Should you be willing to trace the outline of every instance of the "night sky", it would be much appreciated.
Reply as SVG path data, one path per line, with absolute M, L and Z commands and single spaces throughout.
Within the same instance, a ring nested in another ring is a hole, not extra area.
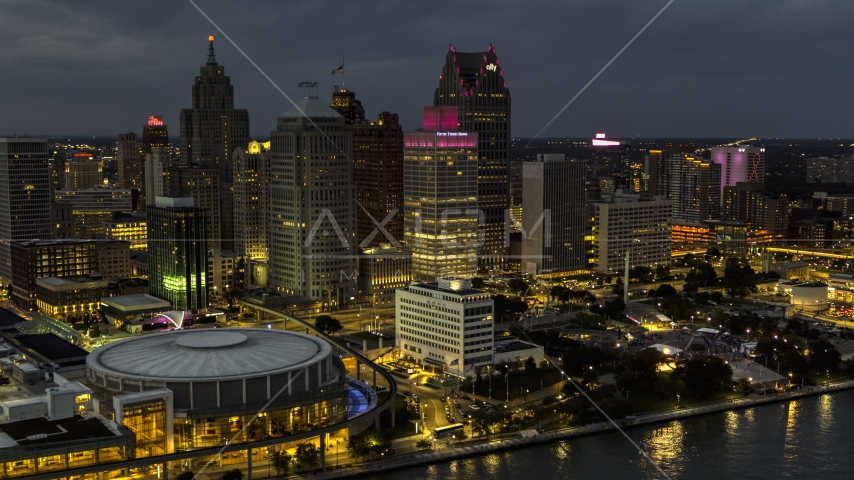
M 400 113 L 405 130 L 420 128 L 421 107 L 431 104 L 449 43 L 461 51 L 484 51 L 491 42 L 496 48 L 513 100 L 512 135 L 532 136 L 666 4 L 668 0 L 459 1 L 403 2 L 252 1 L 248 2 L 197 0 L 198 5 L 296 102 L 303 95 L 296 83 L 305 80 L 318 81 L 320 98 L 327 102 L 340 76 L 329 75 L 346 55 L 347 88 L 356 92 L 370 118 L 385 110 Z M 543 135 L 585 137 L 602 130 L 616 137 L 852 137 L 854 104 L 851 93 L 854 2 L 835 0 L 676 0 Z M 235 107 L 249 109 L 252 135 L 264 138 L 291 104 L 186 0 L 124 1 L 82 1 L 4 0 L 0 5 L 0 134 L 57 135 L 112 135 L 131 130 L 139 133 L 148 114 L 162 114 L 175 137 L 179 110 L 190 106 L 190 86 L 206 59 L 208 34 L 216 35 L 217 55 L 235 87 Z

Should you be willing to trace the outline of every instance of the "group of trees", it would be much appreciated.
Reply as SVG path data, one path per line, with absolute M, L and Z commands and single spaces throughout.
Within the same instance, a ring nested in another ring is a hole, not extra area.
M 623 316 L 623 312 L 626 308 L 626 304 L 622 298 L 615 298 L 617 299 L 606 301 L 603 305 L 595 304 L 591 305 L 590 308 L 591 313 L 600 315 L 606 318 L 617 319 L 621 319 Z
M 521 313 L 525 312 L 529 308 L 525 302 L 519 300 L 511 299 L 502 294 L 498 294 L 491 297 L 494 301 L 495 319 L 498 322 L 513 321 L 518 320 Z
M 672 379 L 684 383 L 688 391 L 699 398 L 706 397 L 713 393 L 732 389 L 732 369 L 721 357 L 705 355 L 695 355 L 689 360 L 677 363 L 671 375 Z
M 556 285 L 551 288 L 549 293 L 550 299 L 559 301 L 565 304 L 570 301 L 596 302 L 595 301 L 597 297 L 589 291 L 585 290 L 577 291 L 561 285 Z
M 738 297 L 743 298 L 748 295 L 758 291 L 757 284 L 760 278 L 749 264 L 745 258 L 732 258 L 727 258 L 725 267 L 724 276 L 721 280 L 721 284 L 725 289 L 726 293 L 732 298 Z
M 390 440 L 383 434 L 381 430 L 372 429 L 351 437 L 347 442 L 346 448 L 350 456 L 358 460 L 364 460 L 369 458 L 376 458 L 376 456 L 382 454 L 383 451 L 391 446 Z
M 754 353 L 764 358 L 770 369 L 775 367 L 782 373 L 803 374 L 809 371 L 814 371 L 819 373 L 827 371 L 836 371 L 840 364 L 841 356 L 836 347 L 826 340 L 814 340 L 805 345 L 801 338 L 793 332 L 789 334 L 763 337 L 758 342 Z

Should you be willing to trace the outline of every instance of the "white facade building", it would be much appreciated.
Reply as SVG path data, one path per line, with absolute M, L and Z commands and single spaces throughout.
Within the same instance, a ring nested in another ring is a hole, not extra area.
M 593 252 L 595 271 L 601 273 L 623 273 L 626 252 L 630 251 L 630 267 L 643 266 L 670 265 L 672 246 L 672 201 L 657 197 L 653 200 L 641 200 L 638 195 L 618 193 L 614 196 L 603 197 L 606 201 L 594 203 Z
M 470 280 L 450 277 L 439 279 L 437 283 L 414 282 L 408 287 L 396 290 L 396 345 L 404 354 L 417 359 L 427 366 L 443 367 L 446 373 L 462 376 L 472 376 L 479 367 L 493 365 L 494 333 L 494 303 L 487 292 L 472 289 Z

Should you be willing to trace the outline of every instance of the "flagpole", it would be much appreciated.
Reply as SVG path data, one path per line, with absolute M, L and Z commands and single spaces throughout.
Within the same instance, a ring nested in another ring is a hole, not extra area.
M 345 64 L 344 59 L 344 55 L 342 55 L 342 89 L 346 91 L 346 77 L 345 79 L 346 73 L 346 69 L 344 68 Z

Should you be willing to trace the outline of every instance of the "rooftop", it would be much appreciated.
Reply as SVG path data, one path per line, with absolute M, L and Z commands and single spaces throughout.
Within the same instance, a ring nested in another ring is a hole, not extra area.
M 89 353 L 80 347 L 76 346 L 51 333 L 42 334 L 22 335 L 14 337 L 13 341 L 30 350 L 35 352 L 51 361 L 58 361 L 86 357 Z
M 19 445 L 33 445 L 94 438 L 109 437 L 116 435 L 98 418 L 84 418 L 76 415 L 70 418 L 51 421 L 42 417 L 10 423 L 0 425 L 0 430 Z M 29 440 L 28 437 L 39 436 L 43 434 L 48 436 Z
M 90 274 L 60 277 L 49 277 L 37 279 L 37 283 L 43 283 L 52 286 L 58 286 L 74 284 L 83 284 L 87 283 L 100 282 L 105 280 L 103 276 L 97 273 L 90 273 Z
M 11 311 L 4 308 L 0 308 L 0 328 L 7 327 L 12 327 L 18 323 L 22 322 L 26 320 Z
M 123 309 L 160 308 L 171 308 L 171 303 L 165 300 L 146 294 L 136 294 L 132 295 L 116 296 L 101 299 L 103 304 Z
M 169 381 L 190 381 L 206 379 L 220 380 L 278 373 L 295 370 L 324 358 L 330 354 L 331 346 L 322 339 L 288 331 L 244 328 L 240 329 L 216 329 L 182 330 L 153 334 L 121 340 L 96 349 L 87 359 L 89 369 L 107 374 L 130 378 Z

